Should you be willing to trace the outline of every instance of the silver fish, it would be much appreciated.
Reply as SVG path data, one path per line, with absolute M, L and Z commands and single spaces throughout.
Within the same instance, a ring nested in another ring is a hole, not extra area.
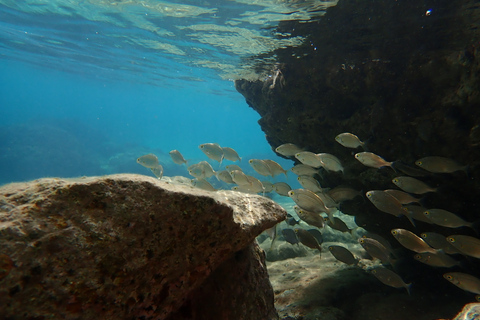
M 294 209 L 297 214 L 299 218 L 308 224 L 319 228 L 323 228 L 324 226 L 324 220 L 322 216 L 318 213 L 313 212 L 305 210 L 301 208 L 297 205 L 296 206 L 295 204 Z
M 303 229 L 296 228 L 294 230 L 300 242 L 306 246 L 313 249 L 317 249 L 320 253 L 321 255 L 322 250 L 321 246 L 313 235 L 307 231 Z
M 214 143 L 207 143 L 199 145 L 199 147 L 205 155 L 211 159 L 217 161 L 221 164 L 224 157 L 223 149 L 218 144 Z
M 451 244 L 444 235 L 438 233 L 432 232 L 425 232 L 420 235 L 423 240 L 431 247 L 436 249 L 440 249 L 444 252 L 448 254 L 456 254 L 461 252 Z
M 136 160 L 139 164 L 147 168 L 154 168 L 158 167 L 159 163 L 157 156 L 153 154 L 148 154 L 140 157 Z
M 331 218 L 329 217 L 325 217 L 324 220 L 327 225 L 333 229 L 334 229 L 341 232 L 352 232 L 352 229 L 349 228 L 344 221 L 339 218 L 335 217 Z
M 473 222 L 468 222 L 464 220 L 455 214 L 443 209 L 429 209 L 424 212 L 425 216 L 429 219 L 435 224 L 442 226 L 451 228 L 468 227 L 474 229 Z
M 283 182 L 278 182 L 273 184 L 273 190 L 278 194 L 284 196 L 289 196 L 287 193 L 293 189 L 287 183 Z
M 215 173 L 215 172 L 210 164 L 206 161 L 202 161 L 200 162 L 192 165 L 188 167 L 188 173 L 198 179 L 203 179 L 208 178 L 216 174 Z
M 314 168 L 318 168 L 323 167 L 323 163 L 320 159 L 315 153 L 307 151 L 303 151 L 295 154 L 295 158 L 301 162 L 303 164 L 310 166 Z
M 324 203 L 318 195 L 309 190 L 303 189 L 296 189 L 288 192 L 288 196 L 300 207 L 308 211 L 312 211 L 317 213 L 324 212 L 328 213 L 332 211 L 326 207 Z
M 287 170 L 283 169 L 283 167 L 278 163 L 272 160 L 268 159 L 264 159 L 263 161 L 265 162 L 270 169 L 272 176 L 275 176 L 279 174 L 284 174 L 287 178 Z
M 451 272 L 449 273 L 445 273 L 443 276 L 444 278 L 456 286 L 460 288 L 465 291 L 467 291 L 473 293 L 480 294 L 480 279 L 468 274 L 460 272 Z M 478 300 L 478 295 L 477 298 Z
M 346 248 L 341 246 L 332 245 L 328 247 L 329 250 L 336 259 L 348 265 L 357 265 L 359 261 L 359 259 L 355 258 L 353 254 L 347 249 Z
M 371 273 L 379 280 L 386 285 L 396 288 L 400 288 L 402 287 L 406 289 L 408 293 L 409 295 L 410 293 L 411 282 L 410 284 L 405 283 L 401 277 L 399 275 L 392 271 L 386 268 L 382 267 L 376 267 L 371 270 Z
M 433 222 L 424 215 L 423 212 L 427 210 L 427 209 L 422 206 L 409 204 L 404 206 L 404 208 L 409 212 L 411 217 L 416 220 L 424 222 L 429 224 L 433 224 Z
M 317 156 L 320 160 L 324 169 L 328 171 L 339 172 L 344 172 L 344 169 L 342 165 L 340 160 L 335 156 L 331 154 L 325 153 L 318 153 Z
M 446 254 L 439 251 L 440 252 L 432 253 L 418 253 L 414 255 L 414 259 L 428 265 L 435 267 L 440 267 L 449 268 L 460 265 L 458 264 L 460 263 Z
M 233 184 L 235 183 L 232 178 L 230 174 L 227 170 L 224 170 L 216 172 L 216 176 L 219 181 L 222 181 L 229 184 Z
M 361 192 L 348 187 L 335 187 L 327 192 L 327 193 L 334 201 L 338 203 L 344 201 L 351 200 L 358 196 L 361 196 L 362 194 Z
M 237 170 L 229 171 L 233 181 L 237 184 L 241 186 L 242 185 L 250 185 L 250 183 L 246 174 L 245 175 L 242 171 Z
M 429 186 L 423 182 L 417 179 L 410 177 L 404 176 L 395 177 L 392 181 L 395 185 L 404 191 L 410 193 L 418 194 L 422 194 L 430 192 L 435 192 L 438 190 L 435 188 L 433 188 Z
M 241 159 L 237 152 L 232 148 L 228 147 L 222 147 L 224 160 L 225 159 L 232 161 L 241 161 Z
M 382 244 L 378 241 L 374 239 L 370 238 L 359 238 L 358 241 L 368 254 L 374 258 L 375 258 L 379 259 L 382 263 L 387 264 L 392 263 L 393 260 L 392 257 L 391 251 L 389 250 Z
M 448 158 L 436 156 L 432 156 L 426 157 L 420 159 L 415 162 L 416 165 L 430 172 L 435 173 L 452 173 L 458 171 L 466 170 L 467 166 L 460 165 L 460 164 L 453 160 Z
M 272 171 L 265 161 L 260 159 L 251 159 L 248 161 L 252 168 L 259 174 L 265 176 L 272 176 L 273 178 L 273 174 Z
M 345 132 L 347 133 L 342 133 L 336 136 L 335 139 L 338 143 L 345 147 L 354 149 L 360 147 L 364 148 L 364 142 L 363 142 L 355 135 L 351 133 Z
M 209 182 L 204 179 L 200 179 L 192 179 L 191 182 L 194 187 L 209 191 L 216 191 L 216 190 Z
M 383 212 L 391 214 L 397 217 L 404 215 L 408 218 L 413 225 L 415 225 L 412 219 L 409 211 L 405 209 L 402 205 L 396 198 L 389 194 L 383 191 L 379 190 L 371 190 L 366 193 L 367 198 L 373 203 L 376 208 Z
M 168 153 L 170 154 L 172 161 L 176 164 L 180 164 L 178 165 L 186 164 L 187 162 L 184 158 L 182 154 L 177 150 L 173 150 Z
M 294 144 L 290 143 L 286 143 L 279 146 L 275 149 L 276 152 L 284 156 L 288 157 L 292 157 L 297 153 L 303 151 L 302 149 Z
M 290 229 L 282 229 L 281 231 L 284 238 L 287 242 L 293 245 L 294 244 L 298 244 L 299 242 L 299 241 L 294 230 Z
M 267 181 L 263 180 L 265 181 L 261 181 L 262 184 L 266 193 L 268 193 L 274 191 L 274 187 L 273 183 L 269 182 L 271 181 Z
M 297 175 L 308 175 L 312 176 L 316 174 L 318 174 L 318 169 L 316 169 L 310 166 L 303 164 L 298 164 L 293 167 L 290 170 Z
M 313 192 L 321 192 L 322 190 L 320 183 L 314 178 L 310 176 L 306 175 L 301 175 L 297 177 L 297 179 L 302 187 L 309 190 Z
M 381 157 L 373 153 L 369 152 L 360 152 L 362 153 L 357 153 L 355 154 L 355 158 L 364 165 L 369 167 L 376 168 L 380 168 L 386 166 L 392 166 L 393 162 L 389 162 L 384 159 Z
M 480 259 L 480 239 L 473 237 L 465 235 L 451 235 L 446 238 L 448 242 L 454 246 L 457 250 L 466 255 L 476 258 Z
M 420 201 L 421 199 L 416 198 L 407 193 L 403 191 L 392 189 L 388 189 L 383 191 L 395 197 L 402 205 L 406 204 L 415 203 L 420 203 Z
M 422 253 L 426 252 L 431 253 L 436 253 L 437 250 L 429 246 L 424 240 L 408 230 L 398 228 L 391 230 L 392 235 L 396 238 L 401 245 L 408 249 L 418 253 Z

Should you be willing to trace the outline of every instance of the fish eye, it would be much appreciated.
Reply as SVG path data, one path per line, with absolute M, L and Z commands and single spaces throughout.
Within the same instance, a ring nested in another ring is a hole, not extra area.
M 456 242 L 454 241 L 456 240 L 452 237 L 448 237 L 447 240 L 452 243 Z
M 428 216 L 429 214 L 430 216 L 430 212 L 428 211 L 424 211 L 423 214 Z
M 396 230 L 393 230 L 391 231 L 392 235 L 395 235 L 393 236 L 397 235 L 397 231 Z
M 426 237 L 427 239 L 427 234 L 423 233 L 422 232 L 421 237 L 425 239 Z
M 450 275 L 445 275 L 445 278 L 448 280 L 453 280 L 453 277 Z
M 420 161 L 416 161 L 418 162 L 416 163 L 419 167 L 420 166 L 424 164 Z
M 413 257 L 418 260 L 422 257 L 421 256 L 417 254 Z

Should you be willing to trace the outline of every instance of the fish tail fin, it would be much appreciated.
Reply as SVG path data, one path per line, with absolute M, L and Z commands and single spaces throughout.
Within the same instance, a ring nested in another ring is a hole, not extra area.
M 409 283 L 405 285 L 405 289 L 406 289 L 408 294 L 411 295 L 411 287 L 413 283 Z
M 396 168 L 395 170 L 395 166 L 394 168 L 396 162 L 398 161 L 393 161 L 391 162 L 390 163 L 389 167 L 393 169 L 392 170 L 397 174 L 398 172 Z

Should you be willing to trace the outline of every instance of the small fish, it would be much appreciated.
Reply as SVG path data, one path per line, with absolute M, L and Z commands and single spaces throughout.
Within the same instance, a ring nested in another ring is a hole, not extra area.
M 202 161 L 200 162 L 192 165 L 188 167 L 188 173 L 198 179 L 203 179 L 208 178 L 216 174 L 215 173 L 215 172 L 210 164 L 206 161 Z
M 386 268 L 382 267 L 376 267 L 371 270 L 371 273 L 379 280 L 384 284 L 395 288 L 399 288 L 404 287 L 407 291 L 410 295 L 410 291 L 411 283 L 407 284 L 403 280 L 399 275 L 392 271 Z
M 259 174 L 265 176 L 272 176 L 273 178 L 273 174 L 270 168 L 264 160 L 258 159 L 251 159 L 248 161 L 252 168 Z
M 480 239 L 473 237 L 465 235 L 451 235 L 446 238 L 449 243 L 454 246 L 457 250 L 466 255 L 476 258 L 480 259 Z
M 430 266 L 436 267 L 440 267 L 449 268 L 460 265 L 458 264 L 460 263 L 446 254 L 439 251 L 440 252 L 432 253 L 418 253 L 414 255 L 414 259 Z
M 274 225 L 274 226 L 270 228 L 265 230 L 265 231 L 272 241 L 271 240 L 270 249 L 271 250 L 277 238 L 277 224 Z
M 392 189 L 388 189 L 383 191 L 391 195 L 397 199 L 402 205 L 406 204 L 415 203 L 420 203 L 420 201 L 421 199 L 416 198 L 407 193 L 403 191 Z
M 323 236 L 321 232 L 317 229 L 307 229 L 308 232 L 314 236 L 317 241 L 320 245 L 323 243 Z
M 148 154 L 140 157 L 136 160 L 139 164 L 147 168 L 154 168 L 158 167 L 159 163 L 157 156 L 156 156 L 153 154 Z
M 429 246 L 424 240 L 413 233 L 405 229 L 401 229 L 397 228 L 391 230 L 392 235 L 396 238 L 401 245 L 408 249 L 418 253 L 422 253 L 426 252 L 431 253 L 436 253 L 437 250 Z
M 391 214 L 397 217 L 404 215 L 409 219 L 411 223 L 415 226 L 410 214 L 395 197 L 383 191 L 379 190 L 371 190 L 366 193 L 367 198 L 373 203 L 376 208 L 383 212 Z
M 245 185 L 250 185 L 250 180 L 249 182 L 248 176 L 241 171 L 237 170 L 229 171 L 233 181 L 240 186 Z
M 305 210 L 314 212 L 318 213 L 323 212 L 329 213 L 332 211 L 326 207 L 324 203 L 318 195 L 309 190 L 303 189 L 296 189 L 288 191 L 288 196 L 300 207 Z
M 182 154 L 177 150 L 173 150 L 169 152 L 169 153 L 173 162 L 176 164 L 180 165 L 188 163 L 187 162 L 187 160 L 185 160 Z
M 224 157 L 223 149 L 218 144 L 214 143 L 207 143 L 199 145 L 199 147 L 205 155 L 209 158 L 213 160 L 217 161 L 221 164 Z
M 316 179 L 311 176 L 305 175 L 301 175 L 297 177 L 297 179 L 302 187 L 309 190 L 313 192 L 321 192 L 322 190 L 320 183 Z
M 317 213 L 310 211 L 305 210 L 301 208 L 297 205 L 293 207 L 299 218 L 308 224 L 319 228 L 323 228 L 324 226 L 324 220 L 322 216 L 318 213 Z
M 393 257 L 393 249 L 390 243 L 383 237 L 377 234 L 373 233 L 369 233 L 367 234 L 362 236 L 362 238 L 367 238 L 372 239 L 377 241 L 385 247 L 391 254 Z
M 216 190 L 209 182 L 204 179 L 200 178 L 201 179 L 192 179 L 191 182 L 194 187 L 205 190 L 210 191 L 216 191 Z
M 161 179 L 163 176 L 163 166 L 159 165 L 158 166 L 154 168 L 150 168 L 151 172 L 159 179 Z
M 457 215 L 446 210 L 440 209 L 429 209 L 424 212 L 424 215 L 434 223 L 434 224 L 446 227 L 453 228 L 465 227 L 469 227 L 475 230 L 474 223 L 465 221 Z
M 284 238 L 287 242 L 293 245 L 299 243 L 299 241 L 294 230 L 290 229 L 282 229 L 281 231 Z
M 315 153 L 307 151 L 303 151 L 295 154 L 295 158 L 301 162 L 302 164 L 310 166 L 314 168 L 318 168 L 323 167 L 323 163 L 320 159 Z
M 340 144 L 345 147 L 354 149 L 360 147 L 364 148 L 364 142 L 363 142 L 355 135 L 351 133 L 341 133 L 335 137 L 335 140 Z
M 423 182 L 417 179 L 411 177 L 405 176 L 401 176 L 394 178 L 392 181 L 395 185 L 404 191 L 409 193 L 418 194 L 424 194 L 430 192 L 435 192 L 438 190 L 435 188 L 433 188 L 429 186 Z
M 320 192 L 315 192 L 321 199 L 324 203 L 327 208 L 337 208 L 339 207 L 339 203 L 338 203 L 326 193 L 319 191 Z
M 303 164 L 298 164 L 296 165 L 290 169 L 294 174 L 299 175 L 305 175 L 314 176 L 312 175 L 318 174 L 318 169 L 316 169 L 310 166 Z
M 361 196 L 362 194 L 361 192 L 348 187 L 335 187 L 327 192 L 327 193 L 335 202 L 339 203 L 343 201 L 351 200 L 358 196 Z
M 362 153 L 357 153 L 355 154 L 355 158 L 364 165 L 370 167 L 375 168 L 379 168 L 387 166 L 392 166 L 393 162 L 389 162 L 385 160 L 381 157 L 373 153 L 369 152 L 360 152 Z
M 339 261 L 344 263 L 348 265 L 358 265 L 359 259 L 355 258 L 353 254 L 347 249 L 346 248 L 341 246 L 332 245 L 328 247 L 329 250 L 335 258 Z
M 425 232 L 420 235 L 421 237 L 427 244 L 433 248 L 440 250 L 440 248 L 444 252 L 448 254 L 456 254 L 461 252 L 451 244 L 444 235 L 438 233 L 432 232 Z
M 297 153 L 302 151 L 304 150 L 294 144 L 290 143 L 286 143 L 279 146 L 275 149 L 276 152 L 284 156 L 288 157 L 292 157 Z
M 273 183 L 272 183 L 269 181 L 264 180 L 262 181 L 261 182 L 264 188 L 266 194 L 267 193 L 274 191 Z
M 264 159 L 263 161 L 265 162 L 270 169 L 271 173 L 272 173 L 272 177 L 277 175 L 280 174 L 284 174 L 287 178 L 287 170 L 283 169 L 283 167 L 278 163 L 272 160 L 268 159 Z
M 241 159 L 237 152 L 232 148 L 228 147 L 222 147 L 224 160 L 225 159 L 232 161 L 241 161 Z
M 407 204 L 409 205 L 404 205 L 404 208 L 409 212 L 411 217 L 416 220 L 424 222 L 429 224 L 433 224 L 433 222 L 424 215 L 423 212 L 427 210 L 427 209 L 422 206 Z
M 273 184 L 273 190 L 278 194 L 282 196 L 289 196 L 287 193 L 293 189 L 287 183 L 283 182 L 278 182 Z
M 248 187 L 252 192 L 257 193 L 265 193 L 265 190 L 261 181 L 256 178 L 248 175 L 246 176 L 249 183 Z
M 393 264 L 394 260 L 394 256 L 392 250 L 386 247 L 379 241 L 375 239 L 366 237 L 358 238 L 358 241 L 368 254 L 374 258 L 378 259 L 384 264 Z
M 327 225 L 333 229 L 342 232 L 352 232 L 352 229 L 349 228 L 344 221 L 339 218 L 335 217 L 332 219 L 328 217 L 325 217 L 324 220 Z
M 215 175 L 218 180 L 221 181 L 222 181 L 228 184 L 233 184 L 235 183 L 232 178 L 230 174 L 227 170 L 223 170 L 221 171 L 217 171 Z
M 450 272 L 443 275 L 444 278 L 456 286 L 462 289 L 462 290 L 477 294 L 480 294 L 480 279 L 468 274 L 460 272 Z M 476 296 L 477 299 L 480 296 Z
M 340 160 L 335 156 L 331 154 L 325 153 L 318 153 L 317 156 L 320 160 L 324 169 L 328 171 L 339 172 L 340 172 L 344 173 L 344 169 L 342 165 Z
M 231 190 L 245 193 L 254 194 L 258 193 L 252 187 L 251 189 L 249 185 L 239 185 L 232 187 Z
M 242 168 L 237 165 L 233 164 L 225 166 L 226 170 L 229 172 L 233 171 L 234 170 L 243 171 Z
M 313 249 L 317 249 L 320 253 L 321 255 L 322 250 L 321 246 L 313 235 L 307 231 L 303 229 L 296 228 L 294 230 L 300 242 L 306 246 Z
M 286 217 L 285 221 L 288 225 L 293 226 L 300 223 L 298 222 L 300 221 L 298 221 L 291 215 L 287 213 L 287 217 Z
M 429 157 L 425 157 L 420 159 L 415 162 L 416 165 L 430 172 L 435 173 L 452 173 L 458 171 L 462 171 L 466 170 L 467 166 L 460 165 L 460 164 L 453 160 L 448 158 L 436 156 L 431 156 Z
M 392 168 L 393 168 L 400 171 L 409 176 L 416 177 L 424 177 L 430 175 L 428 172 L 417 167 L 414 167 L 406 164 L 400 161 L 394 161 L 396 162 L 392 163 Z

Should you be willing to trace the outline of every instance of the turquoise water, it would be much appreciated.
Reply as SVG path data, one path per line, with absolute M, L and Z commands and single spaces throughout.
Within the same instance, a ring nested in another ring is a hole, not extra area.
M 234 89 L 233 79 L 262 79 L 270 77 L 271 58 L 259 59 L 260 54 L 266 56 L 276 48 L 301 44 L 302 39 L 273 33 L 279 21 L 291 19 L 309 20 L 322 13 L 328 2 L 310 2 L 304 5 L 275 3 L 268 1 L 236 1 L 204 2 L 198 6 L 196 1 L 173 2 L 143 1 L 117 2 L 60 0 L 23 2 L 3 0 L 0 4 L 0 184 L 52 176 L 68 177 L 117 173 L 148 173 L 134 161 L 144 153 L 155 153 L 166 168 L 164 175 L 186 174 L 170 162 L 168 152 L 176 148 L 191 162 L 207 160 L 197 145 L 210 142 L 234 148 L 244 158 L 268 158 L 277 160 L 288 166 L 291 162 L 277 159 L 258 124 L 259 116 Z

